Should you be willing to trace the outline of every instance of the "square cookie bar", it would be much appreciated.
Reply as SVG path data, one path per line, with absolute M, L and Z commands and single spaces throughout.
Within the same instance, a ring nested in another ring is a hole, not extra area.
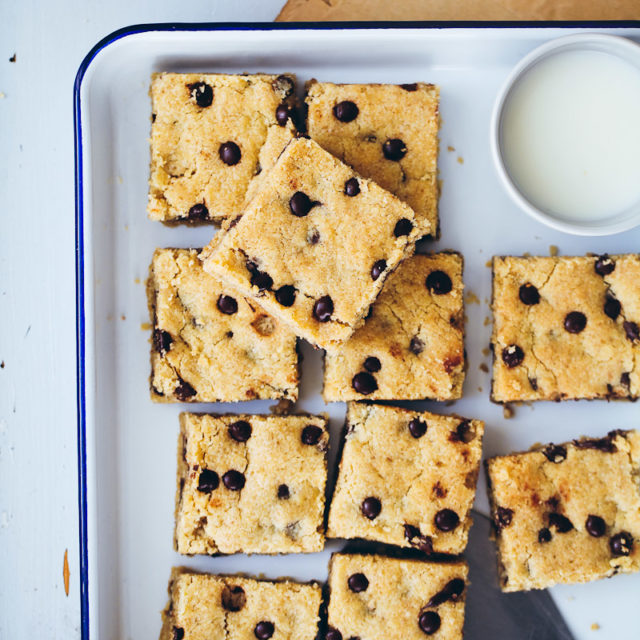
M 438 197 L 437 170 L 439 113 L 439 88 L 431 84 L 417 83 L 400 85 L 378 84 L 338 84 L 312 81 L 307 84 L 308 134 L 326 149 L 364 176 L 373 180 L 411 206 L 416 212 L 417 226 L 422 235 L 437 235 L 438 225 L 437 201 Z
M 235 75 L 159 73 L 153 75 L 150 92 L 152 101 L 151 162 L 148 214 L 151 219 L 169 223 L 183 222 L 198 223 L 211 221 L 219 223 L 237 215 L 263 175 L 272 167 L 283 148 L 296 132 L 291 116 L 294 105 L 294 77 L 289 75 Z
M 320 347 L 325 347 L 345 341 L 363 321 L 369 307 L 378 295 L 387 276 L 401 260 L 413 253 L 418 234 L 412 209 L 371 181 L 362 178 L 311 140 L 299 137 L 289 144 L 238 222 L 220 239 L 216 238 L 203 253 L 205 270 L 217 276 L 246 295 L 256 297 L 265 309 L 286 323 L 299 336 Z
M 465 372 L 463 288 L 462 276 L 463 258 L 455 252 L 427 255 L 415 255 L 403 262 L 389 278 L 363 326 L 358 329 L 348 341 L 326 353 L 325 360 L 323 395 L 326 401 L 373 400 L 418 400 L 427 398 L 444 401 L 461 398 Z
M 492 342 L 494 357 L 492 399 L 497 402 L 544 400 L 611 398 L 640 398 L 640 256 L 630 254 L 613 256 L 559 257 L 495 257 L 493 263 L 493 304 L 494 324 Z
M 298 399 L 298 359 L 295 335 L 281 323 L 272 318 L 253 301 L 248 300 L 204 271 L 196 249 L 157 249 L 153 256 L 147 288 L 153 331 L 151 358 L 151 396 L 153 400 L 163 402 L 228 402 L 267 398 Z
M 289 553 L 321 551 L 324 547 L 324 522 L 325 488 L 327 475 L 326 454 L 328 443 L 327 418 L 323 416 L 301 415 L 208 415 L 185 413 L 180 415 L 181 429 L 178 448 L 175 549 L 182 554 Z
M 169 602 L 163 613 L 163 624 L 159 640 L 250 640 L 271 638 L 286 640 L 315 640 L 318 628 L 321 599 L 321 587 L 315 583 L 301 584 L 286 580 L 278 581 L 258 580 L 244 577 L 201 574 L 182 569 L 173 569 L 169 585 Z
M 640 431 L 613 431 L 601 439 L 584 438 L 560 445 L 549 444 L 528 452 L 493 458 L 486 462 L 492 513 L 495 525 L 501 586 L 504 592 L 545 588 L 558 583 L 578 583 L 640 570 L 640 488 L 637 483 L 640 472 Z
M 474 501 L 484 428 L 484 422 L 373 404 L 349 403 L 345 427 L 345 438 L 336 486 L 330 509 L 327 535 L 332 538 L 367 539 L 404 547 L 414 547 L 428 553 L 459 554 L 465 549 L 471 524 L 470 510 Z
M 326 640 L 347 640 L 351 638 L 365 638 L 369 640 L 423 640 L 427 636 L 440 640 L 462 640 L 468 568 L 464 561 L 441 563 L 387 558 L 383 556 L 335 554 L 331 558 L 329 580 L 330 594 Z

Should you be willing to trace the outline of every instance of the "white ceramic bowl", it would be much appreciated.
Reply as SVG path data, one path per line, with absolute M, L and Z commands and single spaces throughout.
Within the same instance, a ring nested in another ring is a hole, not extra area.
M 510 175 L 504 158 L 502 138 L 502 126 L 503 114 L 513 89 L 522 77 L 540 61 L 561 52 L 581 50 L 596 51 L 612 54 L 634 65 L 640 75 L 640 45 L 629 39 L 617 36 L 601 34 L 575 34 L 552 40 L 536 48 L 522 59 L 511 72 L 497 95 L 492 114 L 490 129 L 490 142 L 493 160 L 502 183 L 511 197 L 521 209 L 540 222 L 557 230 L 577 235 L 590 236 L 608 235 L 622 232 L 640 225 L 640 199 L 624 211 L 595 220 L 579 221 L 539 207 L 524 195 Z

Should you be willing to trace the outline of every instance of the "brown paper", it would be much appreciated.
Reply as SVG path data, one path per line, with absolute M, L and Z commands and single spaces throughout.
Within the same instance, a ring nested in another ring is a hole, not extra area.
M 609 20 L 640 19 L 640 0 L 289 0 L 278 16 L 277 21 L 292 21 L 435 20 L 441 21 L 454 20 Z

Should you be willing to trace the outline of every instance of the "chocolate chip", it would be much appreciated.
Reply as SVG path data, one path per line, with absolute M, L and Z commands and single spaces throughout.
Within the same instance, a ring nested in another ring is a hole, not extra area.
M 320 240 L 320 234 L 318 230 L 317 229 L 313 229 L 308 232 L 307 237 L 307 242 L 311 245 L 317 245 Z
M 564 323 L 564 327 L 566 331 L 573 334 L 577 334 L 583 331 L 586 327 L 587 319 L 585 315 L 582 312 L 574 311 L 569 313 L 565 316 Z
M 420 614 L 418 622 L 420 628 L 425 634 L 429 635 L 433 635 L 440 628 L 441 624 L 441 619 L 438 613 L 434 611 L 425 611 Z
M 378 389 L 378 385 L 373 375 L 367 372 L 359 372 L 352 378 L 352 386 L 356 392 L 365 395 L 372 393 Z
M 419 528 L 405 523 L 404 528 L 404 533 L 405 537 L 410 544 L 422 551 L 430 554 L 433 550 L 432 541 L 431 537 L 422 534 Z
M 394 230 L 394 236 L 399 237 L 406 236 L 410 234 L 413 228 L 413 223 L 409 219 L 403 218 L 396 223 Z
M 554 497 L 549 498 L 545 503 L 551 510 L 556 511 L 558 510 L 559 506 L 559 501 L 558 497 L 552 496 Z
M 375 262 L 371 270 L 371 277 L 373 281 L 377 280 L 380 276 L 387 268 L 387 264 L 386 260 L 382 259 Z
M 180 378 L 180 381 L 178 385 L 175 389 L 174 393 L 178 400 L 184 402 L 197 394 L 196 390 L 192 386 L 192 385 L 185 381 Z
M 579 440 L 574 440 L 573 442 L 576 447 L 583 449 L 595 449 L 607 453 L 613 453 L 617 451 L 615 444 L 613 443 L 614 431 L 606 436 L 598 439 L 594 438 L 587 438 Z
M 344 192 L 348 197 L 354 197 L 360 193 L 360 187 L 357 178 L 353 177 L 345 181 L 345 185 Z
M 236 612 L 241 610 L 246 605 L 246 595 L 242 587 L 238 586 L 225 586 L 222 591 L 221 598 L 223 608 L 229 611 Z
M 425 435 L 427 431 L 427 424 L 423 421 L 417 418 L 415 418 L 408 422 L 408 428 L 412 436 L 416 439 L 418 439 Z
M 417 83 L 410 83 L 408 84 L 403 84 L 399 85 L 401 88 L 409 92 L 413 92 L 417 90 L 418 86 Z
M 371 520 L 375 519 L 381 512 L 381 503 L 379 499 L 375 497 L 368 497 L 363 500 L 361 507 L 361 511 L 363 515 L 367 518 Z
M 219 487 L 219 478 L 218 474 L 214 471 L 209 469 L 202 469 L 199 476 L 197 490 L 203 493 L 210 493 Z
M 521 285 L 519 289 L 519 297 L 522 303 L 526 305 L 535 305 L 539 303 L 540 299 L 540 295 L 538 289 L 532 283 L 526 283 Z
M 566 447 L 560 445 L 548 444 L 542 451 L 542 452 L 548 460 L 554 463 L 560 463 L 564 461 L 567 456 L 567 452 Z
M 574 528 L 570 520 L 565 516 L 561 514 L 553 512 L 555 513 L 549 513 L 548 517 L 550 526 L 554 526 L 559 533 L 565 533 L 570 531 Z
M 356 573 L 351 575 L 348 579 L 348 585 L 350 590 L 356 593 L 364 592 L 369 586 L 369 582 L 366 576 L 362 573 Z
M 513 510 L 508 508 L 502 507 L 498 507 L 496 511 L 495 518 L 495 524 L 498 530 L 508 527 L 512 523 L 513 515 Z
M 166 331 L 156 328 L 153 333 L 153 343 L 155 351 L 162 355 L 170 350 L 173 339 L 170 333 Z
M 631 342 L 640 341 L 640 328 L 637 323 L 629 321 L 623 321 L 623 326 L 626 336 Z
M 342 101 L 333 107 L 333 113 L 336 119 L 345 123 L 353 121 L 358 116 L 359 110 L 356 104 L 351 101 Z
M 537 378 L 533 377 L 529 377 L 531 378 L 528 378 L 529 383 L 532 389 L 532 390 L 537 391 L 538 389 L 538 383 Z
M 233 469 L 226 472 L 222 477 L 223 483 L 228 490 L 235 491 L 239 491 L 243 489 L 245 485 L 245 478 L 244 474 L 236 470 Z
M 188 214 L 188 218 L 191 220 L 209 220 L 209 215 L 208 208 L 202 203 L 197 203 L 190 208 Z
M 226 165 L 231 166 L 238 164 L 241 159 L 241 151 L 238 145 L 232 141 L 228 141 L 220 145 L 219 150 L 219 154 L 220 158 Z
M 509 345 L 502 350 L 502 360 L 509 368 L 513 368 L 521 364 L 524 358 L 524 353 L 520 346 L 516 345 Z
M 246 442 L 251 436 L 252 432 L 252 428 L 249 422 L 242 420 L 238 420 L 230 425 L 228 428 L 228 433 L 232 439 L 238 442 Z
M 236 300 L 232 297 L 225 295 L 220 295 L 217 302 L 217 308 L 224 314 L 231 315 L 235 314 L 238 310 L 238 304 Z
M 285 307 L 290 307 L 294 304 L 296 295 L 296 290 L 294 286 L 290 285 L 284 285 L 275 292 L 275 298 L 279 304 Z
M 280 75 L 272 82 L 272 86 L 275 92 L 280 95 L 283 100 L 293 94 L 295 86 L 293 79 L 288 76 L 284 75 Z
M 372 373 L 378 372 L 381 368 L 381 364 L 379 359 L 373 356 L 365 358 L 364 365 L 364 369 Z
M 633 538 L 630 533 L 623 531 L 611 537 L 609 542 L 610 550 L 614 556 L 628 556 L 632 553 L 634 543 Z
M 433 293 L 437 295 L 441 295 L 448 294 L 452 289 L 452 282 L 450 277 L 445 272 L 438 270 L 431 272 L 427 277 L 425 283 L 427 288 Z
M 257 287 L 261 290 L 270 290 L 273 285 L 273 280 L 269 274 L 258 269 L 257 264 L 251 260 L 247 260 L 246 266 L 251 275 L 250 281 L 252 285 Z
M 325 640 L 342 640 L 343 638 L 342 633 L 338 630 L 332 627 L 328 627 L 325 637 Z
M 447 583 L 443 589 L 432 597 L 426 605 L 426 607 L 436 607 L 448 601 L 457 602 L 463 593 L 465 588 L 465 581 L 460 578 L 454 578 Z
M 290 108 L 286 103 L 282 103 L 276 108 L 275 115 L 276 122 L 281 126 L 285 126 L 286 125 L 290 115 Z
M 601 537 L 605 534 L 606 530 L 606 524 L 604 520 L 600 517 L 596 515 L 589 515 L 586 521 L 585 526 L 586 531 L 593 537 Z
M 203 108 L 210 106 L 213 101 L 213 90 L 211 86 L 203 82 L 198 82 L 187 85 L 192 97 L 195 101 L 197 105 Z
M 594 267 L 595 271 L 598 275 L 603 276 L 608 275 L 614 271 L 615 267 L 615 261 L 610 258 L 606 253 L 596 259 Z
M 538 531 L 538 542 L 542 544 L 546 543 L 551 541 L 552 537 L 551 531 L 548 528 L 544 527 Z
M 301 436 L 301 440 L 303 444 L 308 445 L 315 445 L 319 442 L 323 432 L 322 428 L 318 426 L 314 425 L 308 425 L 303 428 Z
M 460 442 L 467 444 L 475 438 L 476 434 L 475 430 L 471 424 L 468 420 L 464 420 L 459 423 L 455 431 L 451 434 L 455 437 L 449 439 Z
M 454 530 L 458 525 L 460 521 L 457 513 L 450 509 L 445 509 L 438 511 L 434 519 L 435 524 L 437 528 L 444 532 L 448 532 Z
M 254 631 L 254 635 L 260 640 L 267 640 L 273 636 L 275 629 L 275 627 L 273 623 L 269 621 L 261 621 L 255 626 Z
M 382 148 L 383 154 L 386 159 L 393 161 L 399 161 L 407 154 L 407 148 L 404 142 L 399 139 L 390 139 L 383 143 Z
M 605 299 L 604 308 L 604 312 L 607 316 L 613 320 L 616 320 L 619 315 L 621 311 L 621 303 L 614 297 L 608 293 Z
M 305 217 L 313 207 L 318 203 L 314 202 L 303 192 L 297 190 L 290 199 L 289 204 L 292 214 L 298 217 Z
M 623 372 L 620 379 L 620 384 L 628 389 L 630 388 L 630 373 L 628 372 Z
M 184 638 L 185 633 L 183 628 L 174 626 L 173 631 L 172 640 L 183 640 Z
M 313 315 L 317 321 L 324 323 L 330 320 L 334 310 L 334 307 L 332 299 L 328 294 L 318 299 L 315 303 L 313 309 Z
M 290 494 L 289 487 L 285 484 L 280 484 L 277 491 L 277 495 L 279 499 L 283 499 L 286 500 L 290 498 Z
M 425 343 L 421 339 L 414 335 L 410 342 L 409 349 L 413 354 L 418 355 L 423 351 L 425 347 Z

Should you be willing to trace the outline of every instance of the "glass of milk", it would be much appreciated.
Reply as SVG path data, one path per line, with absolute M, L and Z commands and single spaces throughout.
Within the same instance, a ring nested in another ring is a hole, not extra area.
M 494 161 L 503 184 L 519 206 L 536 219 L 558 230 L 581 235 L 603 235 L 621 232 L 640 224 L 640 45 L 621 37 L 596 34 L 579 34 L 553 40 L 536 49 L 522 60 L 511 73 L 496 100 L 491 122 L 491 142 Z

